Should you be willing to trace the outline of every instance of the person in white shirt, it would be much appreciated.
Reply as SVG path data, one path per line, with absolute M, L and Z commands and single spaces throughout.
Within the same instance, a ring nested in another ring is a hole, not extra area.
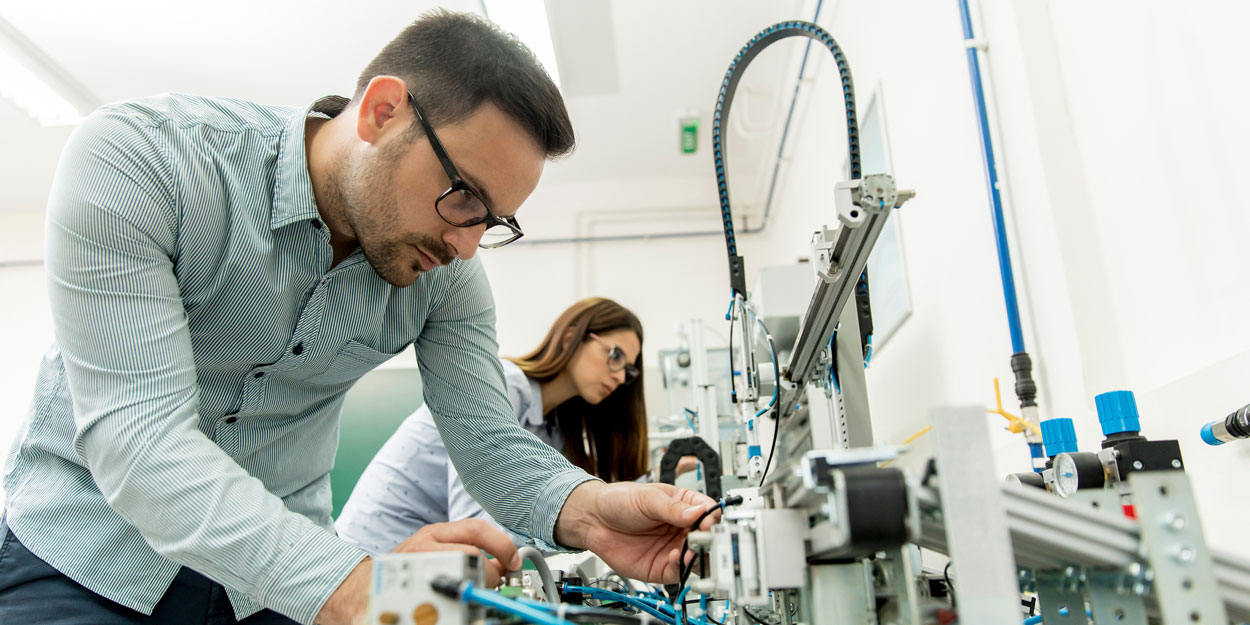
M 611 482 L 646 479 L 649 454 L 641 363 L 643 328 L 633 312 L 606 298 L 589 298 L 576 302 L 559 316 L 537 349 L 518 359 L 501 359 L 508 396 L 520 425 L 590 474 Z M 424 525 L 470 518 L 492 519 L 465 489 L 447 454 L 430 409 L 424 405 L 405 420 L 364 471 L 335 525 L 340 537 L 372 553 L 386 553 Z M 693 459 L 684 461 L 679 470 L 692 469 Z

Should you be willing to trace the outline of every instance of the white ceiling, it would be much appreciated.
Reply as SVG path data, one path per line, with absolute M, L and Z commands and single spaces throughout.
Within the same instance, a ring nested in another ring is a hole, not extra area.
M 301 105 L 327 93 L 349 94 L 359 69 L 405 25 L 433 6 L 482 13 L 478 0 L 416 1 L 380 0 L 364 11 L 326 0 L 221 0 L 211 3 L 174 3 L 167 0 L 70 0 L 57 3 L 0 0 L 0 14 L 103 102 L 168 91 L 237 97 L 268 103 Z M 540 189 L 571 185 L 585 198 L 585 189 L 618 188 L 632 180 L 679 179 L 706 186 L 714 197 L 709 139 L 712 107 L 729 61 L 747 39 L 764 26 L 785 19 L 808 18 L 813 3 L 802 0 L 548 0 L 562 71 L 573 82 L 564 86 L 579 145 L 575 154 L 549 166 Z M 762 54 L 742 81 L 735 110 L 737 136 L 732 138 L 735 171 L 769 171 L 796 72 L 799 45 L 780 45 Z M 0 211 L 42 210 L 58 153 L 70 129 L 41 127 L 6 101 L 0 101 Z M 699 154 L 683 156 L 678 149 L 678 114 L 695 109 L 702 119 Z M 758 196 L 760 184 L 736 175 L 736 198 Z

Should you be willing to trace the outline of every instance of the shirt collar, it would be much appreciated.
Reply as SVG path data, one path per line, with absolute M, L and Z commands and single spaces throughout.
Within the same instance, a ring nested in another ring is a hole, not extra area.
M 526 379 L 530 386 L 533 399 L 533 403 L 528 407 L 524 416 L 526 422 L 531 426 L 538 427 L 544 425 L 545 419 L 542 408 L 542 401 L 541 386 L 538 381 L 527 377 Z
M 341 96 L 325 96 L 290 117 L 281 135 L 275 179 L 271 220 L 271 229 L 276 229 L 297 221 L 318 219 L 319 215 L 309 173 L 305 144 L 306 121 L 309 117 L 332 118 L 344 109 L 350 100 Z

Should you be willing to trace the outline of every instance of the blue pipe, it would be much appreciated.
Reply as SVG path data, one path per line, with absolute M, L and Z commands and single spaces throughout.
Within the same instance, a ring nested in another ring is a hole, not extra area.
M 976 48 L 970 45 L 974 38 L 969 8 L 967 0 L 958 0 L 965 42 L 968 46 L 966 50 L 974 100 L 977 108 L 979 137 L 982 149 L 987 185 L 991 201 L 1000 271 L 1012 343 L 1013 353 L 1024 353 L 1025 348 L 1004 217 L 998 185 L 996 166 L 990 132 L 989 121 Z
M 487 592 L 477 589 L 470 581 L 462 591 L 460 599 L 464 602 L 472 602 L 491 607 L 495 609 L 521 618 L 528 622 L 543 625 L 565 625 L 566 621 L 557 618 L 540 610 L 520 602 L 508 599 L 492 592 Z

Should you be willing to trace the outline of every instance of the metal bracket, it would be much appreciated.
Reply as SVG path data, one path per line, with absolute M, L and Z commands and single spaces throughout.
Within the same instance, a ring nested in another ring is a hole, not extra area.
M 1087 504 L 1094 509 L 1107 514 L 1113 515 L 1118 518 L 1123 517 L 1120 501 L 1120 495 L 1114 490 L 1103 488 L 1090 488 L 1092 489 L 1079 490 L 1072 494 L 1069 500 Z
M 1181 471 L 1144 471 L 1130 474 L 1128 482 L 1134 495 L 1140 526 L 1143 551 L 1154 573 L 1154 588 L 1164 625 L 1224 624 L 1229 620 L 1217 587 L 1211 555 L 1207 549 L 1187 476 Z
M 806 600 L 804 622 L 811 623 L 836 623 L 848 625 L 874 625 L 878 623 L 870 566 L 864 560 L 846 564 L 810 566 L 808 592 L 803 594 Z
M 1042 611 L 1042 621 L 1047 625 L 1087 625 L 1088 621 L 1085 614 L 1085 603 L 1079 571 L 1070 567 L 1066 571 L 1058 572 L 1054 571 L 1038 572 L 1036 576 L 1036 584 Z
M 1122 574 L 1094 572 L 1089 574 L 1087 581 L 1088 594 L 1093 620 L 1096 625 L 1112 625 L 1146 623 L 1147 619 L 1143 600 L 1141 596 L 1127 591 L 1120 582 Z
M 919 592 L 916 586 L 915 577 L 912 564 L 912 552 L 917 548 L 913 545 L 905 545 L 899 549 L 890 551 L 887 558 L 881 562 L 886 571 L 886 578 L 890 590 L 894 591 L 898 609 L 898 618 L 897 625 L 923 625 L 919 612 Z

